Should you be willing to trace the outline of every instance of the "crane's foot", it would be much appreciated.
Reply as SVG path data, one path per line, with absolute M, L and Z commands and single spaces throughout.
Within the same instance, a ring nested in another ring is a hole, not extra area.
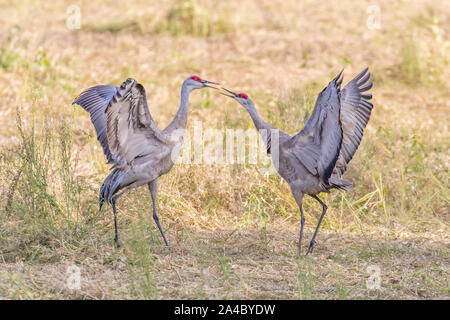
M 121 243 L 119 241 L 118 237 L 115 237 L 114 239 L 116 247 L 116 248 L 120 248 L 121 247 Z
M 313 252 L 314 246 L 316 242 L 314 241 L 316 240 L 312 240 L 309 245 L 306 255 L 308 255 L 308 254 Z
M 156 213 L 154 213 L 153 218 L 163 238 L 164 242 L 166 246 L 170 246 L 169 245 L 163 230 L 159 221 L 159 219 Z
M 161 232 L 163 239 L 164 242 L 166 246 L 169 246 L 168 242 L 163 232 L 161 230 Z

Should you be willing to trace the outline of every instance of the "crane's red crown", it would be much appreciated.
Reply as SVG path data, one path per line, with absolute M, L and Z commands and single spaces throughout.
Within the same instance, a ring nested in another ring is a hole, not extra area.
M 237 97 L 245 99 L 248 99 L 248 95 L 244 93 L 239 93 L 237 96 Z
M 201 82 L 203 80 L 201 78 L 195 75 L 193 76 L 192 76 L 189 78 L 195 81 Z

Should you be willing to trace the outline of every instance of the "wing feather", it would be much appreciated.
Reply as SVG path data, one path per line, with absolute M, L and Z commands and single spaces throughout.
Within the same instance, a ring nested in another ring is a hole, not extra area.
M 108 142 L 112 156 L 117 167 L 126 170 L 133 166 L 134 160 L 153 152 L 157 149 L 159 144 L 165 142 L 165 138 L 151 116 L 147 103 L 145 90 L 143 86 L 133 79 L 129 79 L 123 83 L 119 90 L 113 97 L 106 110 L 106 132 Z
M 339 118 L 340 110 L 339 96 L 342 70 L 341 73 L 334 79 L 328 85 L 318 96 L 315 107 L 310 118 L 304 128 L 288 142 L 288 146 L 290 146 L 290 150 L 309 172 L 314 175 L 318 175 L 326 185 L 331 175 L 337 161 L 341 147 L 342 141 L 342 131 Z
M 373 84 L 372 82 L 366 83 L 370 78 L 370 74 L 367 67 L 358 75 L 354 79 L 348 83 L 340 93 L 341 113 L 340 118 L 342 125 L 343 134 L 342 143 L 342 147 L 338 158 L 334 172 L 340 177 L 345 171 L 347 165 L 355 153 L 361 141 L 364 130 L 370 118 L 371 112 L 373 107 L 372 103 L 368 101 L 372 98 L 372 94 L 362 94 L 371 89 Z
M 81 93 L 72 104 L 78 104 L 85 110 L 90 113 L 91 120 L 96 130 L 98 140 L 102 146 L 105 155 L 109 163 L 113 162 L 113 158 L 109 148 L 106 132 L 106 118 L 105 111 L 111 99 L 119 91 L 119 87 L 108 85 L 98 85 L 90 88 Z
M 90 113 L 91 119 L 96 131 L 98 140 L 101 144 L 105 155 L 109 163 L 114 163 L 116 167 L 126 170 L 131 166 L 136 158 L 142 158 L 156 148 L 160 147 L 160 142 L 167 142 L 165 137 L 156 124 L 151 116 L 147 103 L 145 88 L 134 79 L 128 79 L 119 87 L 108 85 L 100 85 L 92 87 L 81 93 L 72 104 L 77 104 Z

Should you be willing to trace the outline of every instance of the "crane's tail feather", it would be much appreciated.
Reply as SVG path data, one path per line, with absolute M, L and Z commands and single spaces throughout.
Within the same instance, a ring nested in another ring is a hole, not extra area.
M 110 203 L 113 196 L 117 191 L 123 188 L 122 182 L 127 175 L 127 173 L 122 171 L 118 169 L 114 169 L 107 177 L 104 181 L 100 189 L 99 198 L 99 207 L 100 209 L 105 201 Z
M 353 188 L 353 184 L 347 180 L 341 179 L 334 175 L 332 175 L 328 180 L 328 184 L 332 187 L 340 190 L 347 191 L 351 190 Z

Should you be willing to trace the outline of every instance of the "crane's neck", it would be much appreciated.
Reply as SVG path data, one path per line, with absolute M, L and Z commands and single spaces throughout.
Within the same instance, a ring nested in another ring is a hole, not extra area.
M 246 109 L 251 117 L 256 128 L 259 132 L 266 146 L 267 152 L 271 153 L 272 136 L 273 130 L 278 130 L 264 121 L 259 115 L 253 103 L 251 103 Z M 275 136 L 279 137 L 280 132 Z
M 260 116 L 256 109 L 256 108 L 252 102 L 246 109 L 251 117 L 256 128 L 256 129 L 260 130 L 262 129 L 269 130 L 274 129 L 274 128 L 263 120 Z
M 185 129 L 187 124 L 188 113 L 189 101 L 189 96 L 192 91 L 192 88 L 183 83 L 181 90 L 181 96 L 180 105 L 175 117 L 172 121 L 167 127 L 164 131 L 169 134 L 176 130 L 181 129 Z

